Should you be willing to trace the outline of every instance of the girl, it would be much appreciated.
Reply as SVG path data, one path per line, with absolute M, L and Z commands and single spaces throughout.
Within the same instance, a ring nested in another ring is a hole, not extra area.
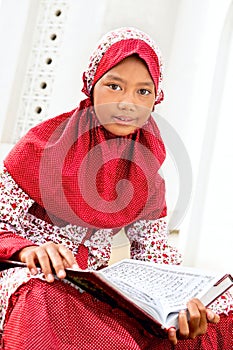
M 230 349 L 232 319 L 223 315 L 219 317 L 215 312 L 206 309 L 198 299 L 188 302 L 189 322 L 185 311 L 179 314 L 179 334 L 173 329 L 169 330 L 168 339 L 161 339 L 143 330 L 136 321 L 117 309 L 113 309 L 104 303 L 97 300 L 65 280 L 65 267 L 98 269 L 107 266 L 111 252 L 111 237 L 123 226 L 131 244 L 131 258 L 179 265 L 181 258 L 177 251 L 167 245 L 165 191 L 164 182 L 158 172 L 165 157 L 165 148 L 156 124 L 151 116 L 154 106 L 162 101 L 162 64 L 159 49 L 150 37 L 141 31 L 131 28 L 121 28 L 107 34 L 101 41 L 91 57 L 89 65 L 83 77 L 84 84 L 83 91 L 87 96 L 77 109 L 46 121 L 30 130 L 14 148 L 5 160 L 1 180 L 1 215 L 0 258 L 18 260 L 26 263 L 28 268 L 16 268 L 1 272 L 1 311 L 2 348 L 9 350 L 30 350 L 53 349 L 64 350 L 85 349 L 92 350 L 109 349 L 171 349 L 177 342 L 177 336 L 181 339 L 192 338 L 192 340 L 178 340 L 177 349 Z M 224 308 L 218 303 L 221 312 L 229 312 L 231 299 L 227 294 Z

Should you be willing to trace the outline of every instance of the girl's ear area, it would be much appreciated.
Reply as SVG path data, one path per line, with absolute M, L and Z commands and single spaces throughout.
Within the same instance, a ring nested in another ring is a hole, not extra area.
M 95 84 L 92 88 L 91 92 L 90 93 L 90 99 L 93 106 L 94 106 L 94 96 Z
M 153 107 L 152 108 L 152 112 L 154 112 L 156 103 L 156 100 L 157 94 L 155 90 L 155 95 Z

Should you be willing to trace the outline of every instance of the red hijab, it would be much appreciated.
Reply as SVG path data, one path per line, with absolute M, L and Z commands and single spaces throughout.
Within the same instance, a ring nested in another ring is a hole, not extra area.
M 57 224 L 57 218 L 67 223 L 96 229 L 101 228 L 117 228 L 125 226 L 139 219 L 156 219 L 166 215 L 165 191 L 164 182 L 158 173 L 159 169 L 165 158 L 165 148 L 156 124 L 151 116 L 146 124 L 141 128 L 126 136 L 115 136 L 105 129 L 98 121 L 92 104 L 91 93 L 94 84 L 110 69 L 125 58 L 136 53 L 146 64 L 154 82 L 157 93 L 156 104 L 164 98 L 160 87 L 161 73 L 160 69 L 161 63 L 153 47 L 141 37 L 120 37 L 103 51 L 99 44 L 97 51 L 101 57 L 98 62 L 94 53 L 88 69 L 84 74 L 84 86 L 83 91 L 87 94 L 88 98 L 82 101 L 77 109 L 48 120 L 31 129 L 16 145 L 5 160 L 5 166 L 13 178 L 24 191 L 35 201 L 37 205 L 45 209 L 51 221 Z M 93 56 L 96 61 L 93 70 Z

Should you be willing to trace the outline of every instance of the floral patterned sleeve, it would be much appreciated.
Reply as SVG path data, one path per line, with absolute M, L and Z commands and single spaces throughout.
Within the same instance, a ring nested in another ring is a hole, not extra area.
M 181 256 L 176 249 L 168 245 L 168 240 L 166 218 L 161 218 L 156 220 L 141 220 L 136 222 L 132 225 L 126 229 L 126 233 L 129 239 L 131 247 L 131 258 L 139 260 L 156 262 L 157 263 L 161 263 L 179 265 L 182 261 Z
M 11 257 L 14 253 L 27 246 L 33 245 L 32 242 L 18 235 L 19 231 L 23 229 L 19 223 L 19 218 L 22 217 L 24 212 L 28 210 L 29 206 L 34 202 L 20 189 L 9 175 L 5 169 L 3 169 L 0 175 L 0 257 L 3 259 L 7 259 Z

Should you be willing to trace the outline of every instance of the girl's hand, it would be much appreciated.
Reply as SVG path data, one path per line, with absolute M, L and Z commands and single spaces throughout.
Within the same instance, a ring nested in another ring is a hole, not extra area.
M 210 309 L 206 309 L 200 300 L 196 299 L 192 299 L 187 306 L 189 311 L 181 311 L 179 314 L 179 339 L 193 339 L 199 335 L 202 335 L 206 333 L 208 325 L 208 322 L 215 323 L 219 323 L 220 317 L 212 311 Z M 168 334 L 168 338 L 173 345 L 177 345 L 177 336 L 175 328 L 170 328 Z M 189 322 L 187 315 L 189 312 Z
M 40 246 L 34 246 L 26 247 L 19 251 L 17 255 L 18 260 L 26 263 L 30 271 L 34 275 L 38 273 L 37 269 L 36 264 L 39 264 L 45 277 L 48 282 L 53 282 L 54 278 L 52 270 L 54 270 L 58 278 L 64 279 L 66 275 L 65 268 L 70 267 L 76 269 L 80 269 L 71 251 L 64 246 L 60 244 L 56 244 L 52 242 L 48 242 Z

